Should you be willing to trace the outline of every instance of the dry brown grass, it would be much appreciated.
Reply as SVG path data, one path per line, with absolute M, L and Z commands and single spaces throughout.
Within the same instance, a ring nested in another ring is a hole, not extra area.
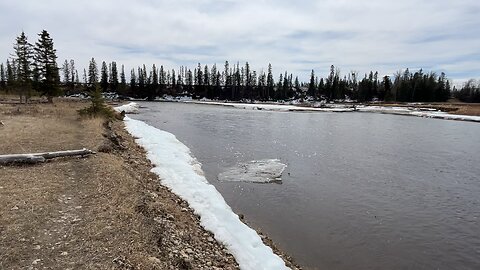
M 160 185 L 157 177 L 149 172 L 151 165 L 145 158 L 144 152 L 123 129 L 123 122 L 114 122 L 113 129 L 121 138 L 127 150 L 102 153 L 86 158 L 65 158 L 32 166 L 14 166 L 0 167 L 0 269 L 167 269 L 211 269 L 215 266 L 224 269 L 234 269 L 239 268 L 231 255 L 227 254 L 220 244 L 207 240 L 212 235 L 201 228 L 198 218 L 188 209 L 187 204 Z M 69 101 L 57 101 L 54 105 L 48 104 L 20 105 L 0 104 L 0 119 L 4 124 L 0 129 L 1 138 L 0 153 L 23 153 L 86 148 L 94 150 L 105 141 L 103 119 L 87 119 L 79 120 L 76 110 L 85 107 L 87 103 Z M 187 248 L 193 250 L 194 254 L 185 254 Z

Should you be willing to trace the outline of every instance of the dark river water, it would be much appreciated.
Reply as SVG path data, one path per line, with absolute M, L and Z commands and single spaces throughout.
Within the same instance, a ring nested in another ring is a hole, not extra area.
M 267 234 L 286 252 L 307 269 L 480 269 L 480 124 L 475 123 L 369 113 L 309 113 L 253 111 L 215 106 L 174 103 L 140 103 L 147 108 L 132 117 L 174 134 L 186 145 L 203 165 L 206 177 L 216 187 L 236 213 L 244 214 L 246 222 L 254 228 Z M 261 159 L 279 159 L 288 166 L 284 171 L 281 184 L 265 184 L 242 182 L 219 182 L 217 175 L 238 163 Z

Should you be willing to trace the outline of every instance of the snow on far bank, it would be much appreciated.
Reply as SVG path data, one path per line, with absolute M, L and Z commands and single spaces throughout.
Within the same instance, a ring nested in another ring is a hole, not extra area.
M 480 116 L 457 115 L 444 112 L 429 108 L 398 107 L 374 106 L 358 106 L 357 110 L 361 112 L 371 112 L 391 114 L 406 115 L 422 117 L 431 118 L 450 120 L 458 120 L 465 121 L 480 122 Z
M 476 122 L 480 122 L 480 116 L 459 115 L 451 114 L 430 108 L 399 107 L 381 106 L 350 105 L 336 104 L 330 104 L 326 107 L 303 107 L 294 105 L 274 104 L 242 103 L 232 103 L 205 101 L 183 101 L 186 103 L 217 105 L 242 109 L 253 110 L 279 111 L 286 112 L 290 111 L 319 112 L 367 112 L 391 114 L 405 115 L 450 120 L 456 120 Z
M 227 204 L 222 196 L 213 185 L 209 184 L 202 172 L 201 165 L 190 153 L 190 149 L 183 144 L 172 134 L 158 129 L 140 121 L 125 117 L 126 128 L 133 136 L 137 137 L 136 142 L 147 150 L 147 157 L 155 167 L 151 170 L 160 177 L 161 183 L 169 188 L 176 194 L 188 202 L 190 207 L 200 216 L 201 225 L 206 229 L 212 232 L 217 240 L 225 245 L 228 250 L 232 253 L 242 269 L 251 270 L 270 269 L 274 270 L 287 269 L 283 260 L 273 253 L 272 249 L 264 244 L 258 233 L 243 223 Z
M 138 104 L 134 102 L 131 102 L 127 104 L 121 106 L 115 107 L 114 108 L 117 112 L 121 112 L 123 111 L 128 114 L 129 113 L 138 113 L 139 108 L 139 104 Z
M 186 103 L 204 104 L 213 105 L 219 105 L 228 107 L 232 107 L 241 109 L 254 110 L 279 111 L 285 111 L 283 112 L 292 111 L 312 111 L 335 112 L 349 112 L 354 111 L 354 108 L 350 107 L 341 106 L 335 107 L 336 106 L 320 108 L 314 107 L 304 107 L 292 105 L 276 104 L 270 104 L 248 103 L 233 103 L 202 101 L 186 101 Z
M 433 118 L 451 120 L 469 121 L 474 122 L 480 122 L 480 116 L 459 115 L 449 114 L 445 112 L 438 111 L 432 112 L 416 111 L 414 111 L 409 114 L 422 117 Z

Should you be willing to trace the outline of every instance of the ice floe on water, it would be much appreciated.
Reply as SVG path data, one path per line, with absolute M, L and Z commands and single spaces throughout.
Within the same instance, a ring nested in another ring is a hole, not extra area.
M 147 157 L 155 167 L 151 170 L 159 176 L 163 185 L 169 188 L 180 197 L 188 202 L 190 207 L 200 216 L 201 225 L 207 230 L 211 231 L 219 242 L 223 243 L 229 251 L 233 254 L 241 269 L 254 270 L 269 269 L 274 270 L 289 269 L 281 258 L 273 253 L 272 249 L 264 244 L 257 232 L 244 224 L 225 201 L 221 194 L 207 180 L 203 174 L 200 163 L 192 156 L 189 148 L 182 143 L 172 134 L 161 130 L 140 121 L 125 117 L 126 128 L 133 136 L 137 137 L 136 142 L 147 150 Z
M 241 163 L 223 172 L 218 175 L 218 181 L 231 181 L 254 182 L 259 183 L 280 182 L 282 174 L 285 169 L 288 165 L 281 163 L 279 159 L 265 159 L 261 160 L 255 160 L 245 163 Z

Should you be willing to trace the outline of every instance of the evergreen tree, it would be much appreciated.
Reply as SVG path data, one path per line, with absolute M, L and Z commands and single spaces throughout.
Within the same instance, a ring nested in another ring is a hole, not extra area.
M 135 69 L 132 68 L 130 74 L 130 92 L 135 96 L 137 96 L 136 88 L 137 84 L 136 74 L 135 73 Z
M 16 70 L 17 76 L 18 90 L 20 97 L 20 102 L 22 102 L 22 95 L 25 99 L 26 104 L 31 95 L 32 64 L 33 51 L 32 46 L 27 40 L 26 34 L 22 31 L 22 33 L 16 38 L 16 42 L 14 46 L 15 53 L 14 60 L 17 64 L 17 68 Z
M 0 89 L 3 90 L 6 88 L 6 82 L 7 78 L 6 77 L 6 73 L 5 68 L 3 63 L 1 63 L 0 66 Z
M 315 81 L 315 74 L 313 69 L 311 72 L 309 87 L 308 90 L 308 95 L 311 97 L 315 98 L 316 96 L 315 92 L 316 88 Z
M 184 83 L 184 78 L 183 73 L 184 75 L 183 67 L 181 67 L 181 69 L 178 74 L 177 81 L 177 89 L 176 94 L 180 94 L 183 89 Z
M 98 68 L 96 62 L 94 58 L 92 58 L 89 64 L 88 75 L 87 87 L 89 91 L 93 91 L 96 89 L 96 85 L 98 82 Z M 86 75 L 85 78 L 86 79 L 87 79 Z
M 300 91 L 301 90 L 299 81 L 298 76 L 296 76 L 294 84 L 294 88 L 296 93 L 299 93 Z
M 158 92 L 159 88 L 159 78 L 157 69 L 155 64 L 153 64 L 152 69 L 152 79 L 151 96 L 156 96 Z
M 269 62 L 268 68 L 267 79 L 267 90 L 266 95 L 267 100 L 271 100 L 273 96 L 274 92 L 274 81 L 272 71 L 272 66 Z
M 250 100 L 251 101 L 253 101 L 253 94 L 252 96 L 253 88 L 252 90 L 253 85 L 252 76 L 250 66 L 248 62 L 246 62 L 244 71 L 245 75 L 245 90 L 244 97 Z
M 124 67 L 124 65 L 123 64 L 121 68 L 120 79 L 119 92 L 121 95 L 125 95 L 126 93 L 126 77 Z
M 43 95 L 47 96 L 49 102 L 53 102 L 53 97 L 58 95 L 61 93 L 59 85 L 60 80 L 59 71 L 56 60 L 57 58 L 56 53 L 56 49 L 54 49 L 54 44 L 52 39 L 47 31 L 43 30 L 39 35 L 39 40 L 35 44 L 35 70 L 37 74 L 38 78 L 38 89 Z
M 83 82 L 86 86 L 88 82 L 86 69 L 84 67 L 83 72 Z
M 189 69 L 187 72 L 186 76 L 186 80 L 187 90 L 191 93 L 193 90 L 193 85 L 194 79 L 192 78 L 194 78 L 191 70 Z
M 384 76 L 383 79 L 382 86 L 382 90 L 379 95 L 379 98 L 380 100 L 389 101 L 393 100 L 393 96 L 391 92 L 391 90 L 392 84 L 390 79 L 389 76 Z
M 110 90 L 113 92 L 117 92 L 118 90 L 118 85 L 119 83 L 118 78 L 118 74 L 117 65 L 115 61 L 114 60 L 111 64 L 111 70 L 110 74 L 109 79 Z
M 102 64 L 101 69 L 100 82 L 100 86 L 103 92 L 107 92 L 109 87 L 108 74 L 108 69 L 107 65 L 105 61 L 103 61 Z
M 283 86 L 283 99 L 285 99 L 290 98 L 289 94 L 290 90 L 291 80 L 289 78 L 287 71 L 285 71 Z
M 159 72 L 159 95 L 162 96 L 165 94 L 166 82 L 166 76 L 163 65 L 161 65 Z
M 223 75 L 224 87 L 224 91 L 222 97 L 222 98 L 227 99 L 232 99 L 231 95 L 232 91 L 232 78 L 230 74 L 230 70 L 229 63 L 228 61 L 225 61 Z
M 70 77 L 72 81 L 72 90 L 74 90 L 75 89 L 75 85 L 79 83 L 77 81 L 78 76 L 78 73 L 75 67 L 75 63 L 73 59 L 71 59 L 70 62 L 70 69 L 71 75 Z
M 174 69 L 172 69 L 171 77 L 172 83 L 172 94 L 175 95 L 176 95 L 177 86 L 176 77 L 176 73 Z
M 71 74 L 69 62 L 66 60 L 65 60 L 62 67 L 63 75 L 63 81 L 65 85 L 69 85 L 73 79 L 73 77 L 71 77 Z
M 196 76 L 195 77 L 195 81 L 194 85 L 195 89 L 194 91 L 196 96 L 198 97 L 202 95 L 203 91 L 203 74 L 202 70 L 201 65 L 199 62 L 197 68 L 195 71 Z
M 79 87 L 80 86 L 80 82 L 78 72 L 79 71 L 75 70 L 75 80 L 73 88 L 74 86 L 74 91 L 77 86 Z
M 145 65 L 142 66 L 144 67 L 138 67 L 138 76 L 137 80 L 138 84 L 137 83 L 138 91 L 138 95 L 143 98 L 149 97 L 148 96 L 147 92 L 146 94 L 147 73 Z
M 277 84 L 276 91 L 276 99 L 278 100 L 282 100 L 284 99 L 283 90 L 283 74 L 281 73 Z

